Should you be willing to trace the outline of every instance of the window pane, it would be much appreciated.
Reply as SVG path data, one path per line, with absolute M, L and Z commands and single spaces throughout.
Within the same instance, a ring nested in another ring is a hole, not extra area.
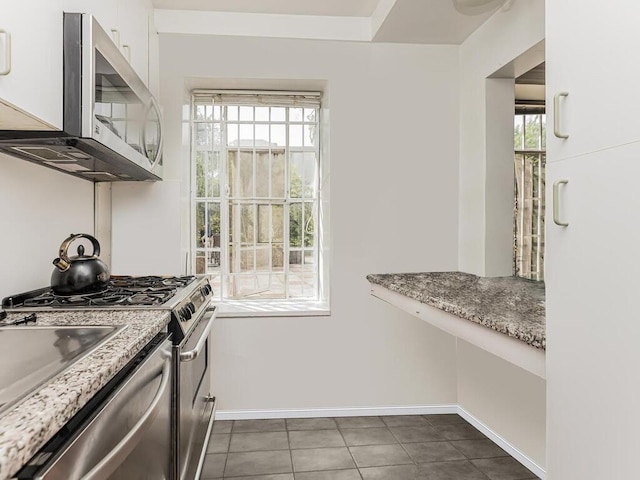
M 272 205 L 272 241 L 275 243 L 282 243 L 284 238 L 284 205 Z
M 251 125 L 241 124 L 240 127 L 240 133 L 239 137 L 241 146 L 254 146 L 254 127 L 251 123 Z
M 522 150 L 524 145 L 523 138 L 523 115 L 516 115 L 514 118 L 514 150 Z
M 282 107 L 271 107 L 271 121 L 280 121 L 284 122 L 286 119 L 286 109 Z
M 271 196 L 275 198 L 285 198 L 285 157 L 283 149 L 282 151 L 272 151 L 271 160 L 272 160 L 271 169 Z
M 272 123 L 271 127 L 271 135 L 270 142 L 272 146 L 278 146 L 282 147 L 286 146 L 286 125 L 273 125 Z
M 304 224 L 303 228 L 304 236 L 304 247 L 313 247 L 314 245 L 315 226 L 314 217 L 314 204 L 311 202 L 304 202 Z
M 269 243 L 271 240 L 270 236 L 272 228 L 270 224 L 271 218 L 271 205 L 257 204 L 258 216 L 258 236 L 257 243 Z
M 308 147 L 312 147 L 316 146 L 317 142 L 316 134 L 317 130 L 315 123 L 314 125 L 304 125 L 304 146 Z
M 240 240 L 242 244 L 246 244 L 253 245 L 255 242 L 255 232 L 254 228 L 255 224 L 254 219 L 254 205 L 242 205 L 240 209 Z
M 255 107 L 255 120 L 258 121 L 269 121 L 269 107 Z
M 236 106 L 228 106 L 226 107 L 227 111 L 227 120 L 230 121 L 236 121 L 239 119 L 238 114 L 238 107 Z
M 255 127 L 255 143 L 257 147 L 264 147 L 269 146 L 269 125 L 263 125 L 257 124 Z
M 290 196 L 293 198 L 313 198 L 316 193 L 316 156 L 315 152 L 291 152 L 290 180 Z
M 289 243 L 291 247 L 302 247 L 302 233 L 304 227 L 302 223 L 302 203 L 291 203 L 289 209 L 290 209 L 289 220 Z
M 253 121 L 253 107 L 245 106 L 241 106 L 240 109 L 240 120 L 243 121 Z
M 256 197 L 269 197 L 270 183 L 270 155 L 268 151 L 256 151 Z
M 315 123 L 316 121 L 316 117 L 317 113 L 316 109 L 310 108 L 305 108 L 304 111 L 304 118 L 306 122 L 310 122 Z
M 302 122 L 303 120 L 303 109 L 301 108 L 289 108 L 289 121 L 294 122 Z
M 211 148 L 212 144 L 212 128 L 211 124 L 199 123 L 195 125 L 195 135 L 196 149 Z
M 230 147 L 235 147 L 239 146 L 239 128 L 238 124 L 227 124 L 227 145 Z
M 269 272 L 271 263 L 270 258 L 270 249 L 268 245 L 265 247 L 260 247 L 256 249 L 256 271 Z
M 302 136 L 303 132 L 303 125 L 289 125 L 289 147 L 303 147 L 303 140 Z
M 525 149 L 541 149 L 540 135 L 541 137 L 540 119 L 540 115 L 525 115 Z
M 244 198 L 253 197 L 253 150 L 242 150 L 238 152 L 232 151 L 228 152 L 229 189 L 231 197 L 240 197 Z
M 284 244 L 272 244 L 272 269 L 276 271 L 282 271 L 284 268 Z

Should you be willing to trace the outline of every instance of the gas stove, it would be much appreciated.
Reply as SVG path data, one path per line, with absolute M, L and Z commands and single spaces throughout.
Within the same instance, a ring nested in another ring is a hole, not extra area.
M 35 290 L 7 297 L 2 300 L 2 309 L 8 312 L 31 312 L 59 310 L 80 310 L 149 309 L 170 310 L 172 317 L 169 328 L 174 334 L 174 342 L 179 342 L 187 335 L 191 328 L 209 307 L 210 300 L 212 296 L 212 289 L 206 277 L 186 276 L 177 277 L 171 276 L 112 276 L 107 287 L 99 292 L 71 295 L 56 295 L 50 287 Z

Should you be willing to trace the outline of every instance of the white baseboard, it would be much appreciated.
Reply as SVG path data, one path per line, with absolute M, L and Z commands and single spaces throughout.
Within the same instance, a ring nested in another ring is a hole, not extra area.
M 404 406 L 372 407 L 323 408 L 307 409 L 243 410 L 216 410 L 215 420 L 245 420 L 260 419 L 293 418 L 340 417 L 351 416 L 377 416 L 446 414 L 457 413 L 542 480 L 546 479 L 546 471 L 526 455 L 463 408 L 456 404 L 448 404 L 444 405 Z
M 324 408 L 308 409 L 257 410 L 217 410 L 215 416 L 215 420 L 235 420 L 258 419 L 289 418 L 345 417 L 348 416 L 376 416 L 399 415 L 414 415 L 437 414 L 458 413 L 458 407 L 456 404 L 446 405 L 405 406 L 371 407 Z
M 463 408 L 459 406 L 457 408 L 457 413 L 509 454 L 515 459 L 531 471 L 542 480 L 545 480 L 546 476 L 546 471 L 525 454 L 515 447 L 502 437 Z

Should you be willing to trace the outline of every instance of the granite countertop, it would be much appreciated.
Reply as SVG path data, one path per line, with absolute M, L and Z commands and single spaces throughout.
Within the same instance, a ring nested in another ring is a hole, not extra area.
M 152 339 L 168 325 L 170 316 L 169 311 L 145 310 L 95 311 L 71 311 L 37 312 L 37 325 L 73 325 L 84 326 L 111 325 L 115 326 L 126 325 L 124 329 L 116 333 L 104 344 L 44 384 L 40 389 L 29 395 L 0 416 L 0 480 L 6 479 L 14 474 L 130 360 Z
M 483 277 L 461 272 L 426 272 L 422 273 L 375 274 L 366 276 L 369 282 L 441 310 L 500 332 L 540 349 L 546 349 L 545 292 L 544 283 L 516 277 Z

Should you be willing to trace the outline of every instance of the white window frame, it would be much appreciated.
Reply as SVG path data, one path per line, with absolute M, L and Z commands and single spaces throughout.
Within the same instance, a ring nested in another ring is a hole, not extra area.
M 213 300 L 218 308 L 218 316 L 223 317 L 317 316 L 330 314 L 328 279 L 328 223 L 329 219 L 328 202 L 328 158 L 326 151 L 328 129 L 322 114 L 322 105 L 316 107 L 318 111 L 319 138 L 316 151 L 319 164 L 316 207 L 314 216 L 317 246 L 315 250 L 317 275 L 317 297 L 312 299 L 302 298 L 270 299 L 225 299 L 222 290 L 220 298 Z M 203 103 L 203 99 L 210 95 L 213 103 L 216 96 L 225 95 L 225 104 L 229 104 L 231 98 L 237 97 L 237 105 L 274 106 L 271 101 L 274 95 L 278 95 L 278 102 L 286 102 L 282 106 L 296 107 L 305 105 L 305 98 L 311 98 L 311 105 L 318 102 L 320 94 L 316 92 L 278 92 L 211 90 L 192 90 L 191 95 L 191 111 L 188 119 L 191 133 L 190 150 L 190 220 L 189 231 L 190 267 L 192 272 L 196 272 L 196 256 L 198 236 L 196 229 L 196 206 L 201 197 L 197 197 L 196 173 L 196 134 L 195 105 Z M 228 213 L 231 200 L 228 192 L 224 187 L 228 182 L 226 162 L 221 154 L 220 176 L 224 183 L 220 184 L 220 195 L 219 199 L 221 212 L 220 252 L 221 272 L 221 282 L 229 272 L 227 244 L 229 237 Z M 289 150 L 285 158 L 286 170 L 286 197 L 288 197 L 289 173 Z M 284 241 L 289 242 L 289 230 L 285 226 Z M 288 275 L 289 258 L 284 259 L 285 271 Z M 304 252 L 304 231 L 302 237 L 302 248 Z M 222 135 L 227 135 L 223 128 Z M 287 116 L 287 127 L 290 122 Z M 300 199 L 304 206 L 304 198 Z

